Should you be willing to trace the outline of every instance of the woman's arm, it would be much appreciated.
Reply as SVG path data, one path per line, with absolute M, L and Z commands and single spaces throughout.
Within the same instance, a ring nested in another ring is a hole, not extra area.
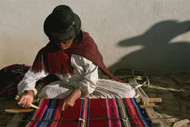
M 82 92 L 80 88 L 75 89 L 70 95 L 68 95 L 64 100 L 62 106 L 62 110 L 64 110 L 69 107 L 73 107 L 75 105 L 75 101 L 79 98 L 80 98 L 80 97 L 82 94 Z
M 64 99 L 62 106 L 62 110 L 63 110 L 68 107 L 73 107 L 75 103 L 76 100 L 81 97 L 87 97 L 94 91 L 96 87 L 96 83 L 98 79 L 98 67 L 92 63 L 92 62 L 81 56 L 76 55 L 72 55 L 73 59 L 74 58 L 72 62 L 75 65 L 71 65 L 73 66 L 77 69 L 78 68 L 83 68 L 84 72 L 82 75 L 84 75 L 84 76 L 80 82 L 76 85 L 76 89 L 69 95 Z
M 37 93 L 37 91 L 35 87 L 36 86 L 36 82 L 41 79 L 49 75 L 48 74 L 47 72 L 46 74 L 43 68 L 40 72 L 37 72 L 37 73 L 32 70 L 32 66 L 25 75 L 21 82 L 19 83 L 17 87 L 18 89 L 18 94 L 20 95 L 20 99 L 18 103 L 19 106 L 23 108 L 29 108 L 33 101 L 34 97 Z
M 77 82 L 79 83 L 75 86 L 81 89 L 82 93 L 81 97 L 84 98 L 88 97 L 96 88 L 96 85 L 98 84 L 96 84 L 98 80 L 98 66 L 93 63 L 91 63 L 93 62 L 83 57 L 81 57 L 81 62 L 82 62 L 81 66 L 83 67 L 85 73 L 83 74 L 84 76 L 80 82 Z
M 43 70 L 40 72 L 35 73 L 32 69 L 31 67 L 27 72 L 24 77 L 18 85 L 17 87 L 18 91 L 18 95 L 22 95 L 26 90 L 32 90 L 34 93 L 35 96 L 37 93 L 37 91 L 35 87 L 36 86 L 36 82 L 41 79 L 47 76 L 48 74 Z

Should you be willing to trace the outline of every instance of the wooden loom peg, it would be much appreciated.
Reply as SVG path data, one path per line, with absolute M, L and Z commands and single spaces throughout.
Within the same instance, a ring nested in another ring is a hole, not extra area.
M 149 98 L 149 102 L 152 103 L 161 103 L 162 102 L 162 98 Z M 143 102 L 142 101 L 142 99 L 140 98 L 138 98 L 136 99 L 137 103 Z
M 154 104 L 156 103 L 150 103 L 147 105 L 140 105 L 140 108 L 150 108 L 157 107 L 159 106 Z

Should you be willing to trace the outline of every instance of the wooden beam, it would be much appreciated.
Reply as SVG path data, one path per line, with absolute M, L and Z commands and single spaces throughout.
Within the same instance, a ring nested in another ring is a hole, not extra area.
M 160 127 L 164 127 L 164 122 L 160 119 L 159 118 L 157 114 L 156 113 L 153 108 L 146 108 L 145 110 L 148 116 L 149 119 L 150 117 L 151 125 L 156 125 L 154 124 L 159 125 L 160 123 Z M 159 127 L 158 125 L 157 127 Z M 151 118 L 152 118 L 152 119 L 151 120 Z
M 152 103 L 161 103 L 162 102 L 162 98 L 149 98 L 149 102 Z M 137 100 L 137 104 L 138 103 L 142 102 L 142 99 L 141 98 L 137 98 L 136 102 Z

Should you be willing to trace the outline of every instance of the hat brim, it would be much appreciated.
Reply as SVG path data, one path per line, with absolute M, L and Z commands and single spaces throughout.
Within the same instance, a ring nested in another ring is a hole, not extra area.
M 75 20 L 74 18 L 75 23 L 69 30 L 61 32 L 58 32 L 56 31 L 54 26 L 57 24 L 54 24 L 53 17 L 51 13 L 46 19 L 44 23 L 44 31 L 47 36 L 48 36 L 51 41 L 55 41 L 64 42 L 72 39 L 77 36 L 80 31 L 81 25 L 81 21 L 78 15 L 74 13 L 74 16 Z

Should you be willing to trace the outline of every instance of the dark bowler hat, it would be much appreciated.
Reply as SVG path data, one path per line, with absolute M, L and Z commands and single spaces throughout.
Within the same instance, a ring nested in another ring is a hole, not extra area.
M 65 5 L 60 5 L 56 7 L 55 8 L 51 14 L 47 17 L 44 23 L 44 31 L 47 36 L 48 36 L 51 41 L 60 41 L 64 42 L 70 40 L 78 35 L 80 31 L 81 25 L 81 21 L 78 15 L 73 12 L 71 8 Z

